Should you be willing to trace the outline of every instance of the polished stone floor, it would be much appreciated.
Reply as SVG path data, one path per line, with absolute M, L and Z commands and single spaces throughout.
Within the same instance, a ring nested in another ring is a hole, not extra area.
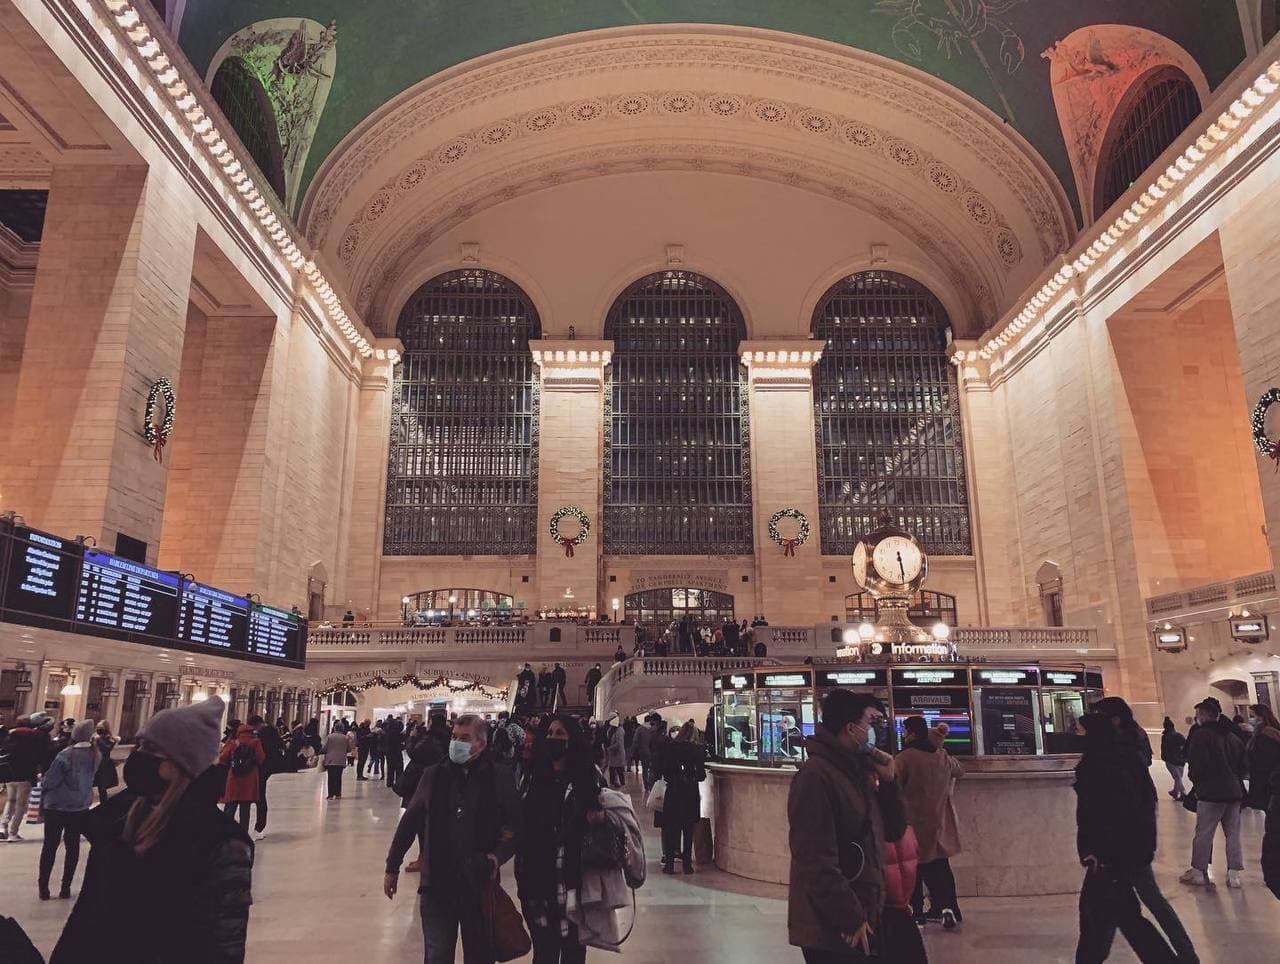
M 323 778 L 314 773 L 274 776 L 270 786 L 271 812 L 267 838 L 258 844 L 247 960 L 251 963 L 357 959 L 363 964 L 421 961 L 422 947 L 412 875 L 393 903 L 381 894 L 381 865 L 398 813 L 395 796 L 379 782 L 356 783 L 349 770 L 342 800 L 326 803 Z M 669 964 L 674 960 L 727 964 L 800 960 L 800 953 L 786 944 L 786 897 L 782 888 L 745 881 L 712 870 L 689 877 L 664 877 L 651 857 L 658 844 L 652 831 L 650 879 L 639 893 L 639 919 L 622 957 L 632 964 Z M 1263 887 L 1258 862 L 1262 815 L 1249 813 L 1245 822 L 1246 889 L 1192 889 L 1175 881 L 1186 864 L 1193 816 L 1162 796 L 1161 847 L 1156 874 L 1193 937 L 1204 964 L 1280 960 L 1280 903 Z M 1024 964 L 1064 964 L 1072 960 L 1077 927 L 1073 897 L 969 900 L 965 905 L 966 923 L 955 933 L 928 928 L 926 938 L 932 964 Z M 51 951 L 70 908 L 68 901 L 39 902 L 34 889 L 41 828 L 28 825 L 25 842 L 0 844 L 0 914 L 16 917 L 44 953 Z M 1130 962 L 1137 960 L 1119 940 L 1111 961 Z M 1166 774 L 1152 770 L 1162 790 L 1169 786 Z M 607 960 L 606 952 L 591 951 L 591 960 Z M 111 958 L 104 934 L 104 962 Z

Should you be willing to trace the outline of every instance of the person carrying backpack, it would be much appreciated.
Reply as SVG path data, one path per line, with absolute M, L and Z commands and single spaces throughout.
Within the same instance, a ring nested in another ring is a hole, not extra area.
M 224 744 L 219 754 L 218 763 L 228 767 L 224 796 L 225 812 L 230 814 L 237 810 L 240 826 L 248 833 L 250 806 L 259 800 L 260 772 L 266 758 L 262 743 L 248 722 L 238 726 L 235 738 Z
M 283 740 L 275 727 L 264 723 L 261 716 L 250 716 L 248 721 L 262 745 L 265 760 L 259 771 L 259 783 L 254 832 L 255 839 L 260 840 L 265 837 L 268 810 L 267 795 L 267 784 L 270 776 L 285 769 L 285 748 Z

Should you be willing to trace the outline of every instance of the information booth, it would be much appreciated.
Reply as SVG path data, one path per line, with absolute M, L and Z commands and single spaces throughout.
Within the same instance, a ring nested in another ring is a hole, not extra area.
M 770 667 L 724 675 L 713 681 L 714 751 L 718 759 L 764 766 L 796 765 L 804 759 L 803 738 L 813 735 L 825 694 L 837 687 L 876 695 L 885 705 L 892 722 L 881 748 L 894 753 L 902 748 L 905 720 L 922 715 L 932 728 L 945 723 L 944 747 L 955 756 L 1025 757 L 1071 752 L 1075 720 L 1103 695 L 1101 670 L 1083 665 L 1026 663 L 1010 664 L 959 662 L 928 663 L 840 664 Z

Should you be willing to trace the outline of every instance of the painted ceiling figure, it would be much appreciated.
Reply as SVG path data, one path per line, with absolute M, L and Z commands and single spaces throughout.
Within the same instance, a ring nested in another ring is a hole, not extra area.
M 917 61 L 924 59 L 921 39 L 927 37 L 936 38 L 936 48 L 949 58 L 961 52 L 962 45 L 969 44 L 985 66 L 988 62 L 980 46 L 990 32 L 1000 41 L 999 59 L 1008 74 L 1015 73 L 1025 59 L 1025 48 L 1021 38 L 1010 25 L 998 16 L 1026 2 L 1026 0 L 877 0 L 876 12 L 900 16 L 892 32 L 893 41 L 900 51 Z
M 328 77 L 320 68 L 319 63 L 325 52 L 336 40 L 336 21 L 331 20 L 314 42 L 308 43 L 307 36 L 306 22 L 300 22 L 298 27 L 274 61 L 272 69 L 273 77 L 277 82 L 282 82 L 285 75 L 296 76 L 307 72 L 319 77 Z

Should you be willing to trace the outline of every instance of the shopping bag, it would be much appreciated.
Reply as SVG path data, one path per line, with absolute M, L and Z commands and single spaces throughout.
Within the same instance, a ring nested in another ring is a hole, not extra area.
M 650 809 L 656 811 L 661 811 L 663 807 L 667 785 L 664 778 L 660 778 L 654 782 L 646 800 L 646 806 Z
M 514 960 L 529 954 L 532 948 L 532 943 L 520 912 L 495 877 L 485 884 L 481 897 L 482 918 L 488 931 L 493 959 L 499 963 Z

